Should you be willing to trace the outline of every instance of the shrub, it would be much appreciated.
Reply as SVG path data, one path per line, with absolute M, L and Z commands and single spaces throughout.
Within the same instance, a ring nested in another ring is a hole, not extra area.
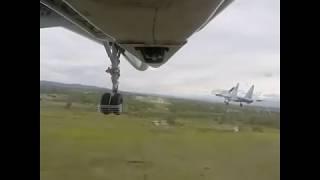
M 72 105 L 72 102 L 68 101 L 70 102 L 67 102 L 65 107 L 66 109 L 70 109 Z
M 254 126 L 256 127 L 252 127 L 252 131 L 255 132 L 263 132 L 263 128 L 261 127 L 260 127 Z

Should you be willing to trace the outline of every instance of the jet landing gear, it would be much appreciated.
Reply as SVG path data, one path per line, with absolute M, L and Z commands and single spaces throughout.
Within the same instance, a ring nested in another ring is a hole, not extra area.
M 225 104 L 228 105 L 229 105 L 229 102 L 228 101 L 224 101 Z
M 123 49 L 116 44 L 115 43 L 105 42 L 104 45 L 105 48 L 109 58 L 111 61 L 111 67 L 110 67 L 105 71 L 111 75 L 112 85 L 112 93 L 104 93 L 101 99 L 100 104 L 98 108 L 100 112 L 106 115 L 112 113 L 113 113 L 119 116 L 122 111 L 123 106 L 123 99 L 122 95 L 118 92 L 118 88 L 119 82 L 118 82 L 120 75 L 120 70 L 119 66 L 120 62 L 120 56 L 124 51 Z
M 243 105 L 244 104 L 240 103 L 240 107 L 243 107 Z

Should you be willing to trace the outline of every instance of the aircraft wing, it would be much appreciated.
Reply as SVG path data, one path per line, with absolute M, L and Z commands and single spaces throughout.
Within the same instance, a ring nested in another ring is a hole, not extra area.
M 85 37 L 102 45 L 102 41 L 96 38 L 95 37 L 95 36 L 83 29 L 78 26 L 71 21 L 68 20 L 56 12 L 52 10 L 46 6 L 44 4 L 40 3 L 40 29 L 42 28 L 61 27 L 65 28 L 71 31 L 81 35 Z M 143 71 L 147 69 L 148 65 L 144 63 L 140 60 L 138 59 L 127 51 L 123 54 L 123 55 L 128 62 L 134 67 L 138 70 Z
M 203 28 L 215 17 L 230 4 L 234 0 L 89 0 L 40 0 L 40 28 L 46 28 L 60 26 L 86 37 L 98 43 L 109 42 L 113 42 L 117 44 L 125 50 L 124 56 L 137 70 L 146 70 L 148 66 L 156 68 L 164 64 L 182 47 L 186 44 L 189 37 Z

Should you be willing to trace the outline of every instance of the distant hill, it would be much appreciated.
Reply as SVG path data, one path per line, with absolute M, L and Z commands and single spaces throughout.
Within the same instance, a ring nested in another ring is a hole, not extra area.
M 98 93 L 111 92 L 111 89 L 94 86 L 85 85 L 79 84 L 67 84 L 58 82 L 46 81 L 40 81 L 40 93 L 49 93 L 70 92 L 79 92 Z M 188 96 L 180 97 L 176 96 L 147 93 L 141 93 L 124 91 L 120 91 L 121 93 L 125 95 L 138 96 L 148 96 L 165 98 L 175 100 L 173 99 L 182 100 L 189 100 L 194 102 L 199 101 L 199 102 L 216 103 L 223 103 L 217 97 L 209 95 L 201 96 L 192 96 L 186 97 Z M 262 103 L 258 103 L 250 105 L 252 107 L 262 108 L 266 108 L 270 111 L 273 111 L 280 112 L 279 102 L 274 101 L 270 100 L 266 100 L 268 101 Z
M 56 91 L 76 91 L 101 92 L 111 92 L 111 89 L 94 86 L 78 84 L 69 84 L 57 82 L 50 81 L 40 80 L 40 92 L 44 92 L 51 91 L 49 92 Z M 127 95 L 144 96 L 153 96 L 167 98 L 178 98 L 174 96 L 164 95 L 155 94 L 147 93 L 142 93 L 123 91 L 119 91 L 122 93 Z
M 87 90 L 102 91 L 110 91 L 110 89 L 104 88 L 93 86 L 77 84 L 68 84 L 56 82 L 48 81 L 40 81 L 40 89 L 52 89 L 56 88 L 63 89 L 83 90 Z

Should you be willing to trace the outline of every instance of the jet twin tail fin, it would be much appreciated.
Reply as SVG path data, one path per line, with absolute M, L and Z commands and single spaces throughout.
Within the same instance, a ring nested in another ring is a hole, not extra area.
M 250 89 L 248 91 L 245 96 L 245 98 L 252 99 L 254 89 L 254 85 L 252 85 Z
M 233 89 L 231 93 L 232 96 L 236 96 L 238 92 L 239 84 L 238 82 L 237 84 L 234 88 L 233 86 Z

